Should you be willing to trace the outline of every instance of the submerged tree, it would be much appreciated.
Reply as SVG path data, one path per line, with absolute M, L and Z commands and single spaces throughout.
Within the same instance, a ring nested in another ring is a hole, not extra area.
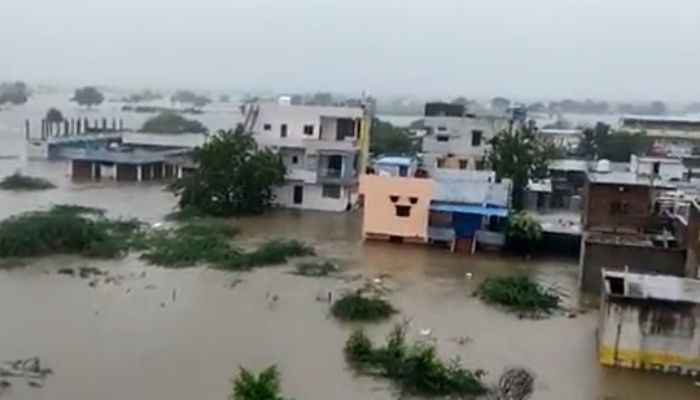
M 29 99 L 30 93 L 28 86 L 23 82 L 15 82 L 13 83 L 4 83 L 0 84 L 0 105 L 7 103 L 18 105 L 26 103 Z
M 280 393 L 281 391 L 281 382 L 279 373 L 275 366 L 270 366 L 257 375 L 242 367 L 241 366 L 239 374 L 233 381 L 233 393 L 228 400 L 284 400 Z
M 577 154 L 588 159 L 607 159 L 611 161 L 622 162 L 627 162 L 632 154 L 640 155 L 649 150 L 652 140 L 643 133 L 617 132 L 612 131 L 609 125 L 602 123 L 597 123 L 594 128 L 585 129 L 583 138 L 578 147 Z
M 143 125 L 141 129 L 142 132 L 153 133 L 161 133 L 165 134 L 170 133 L 207 133 L 207 128 L 200 121 L 188 119 L 178 114 L 171 112 L 164 112 L 147 120 Z
M 193 156 L 195 162 L 198 166 L 194 173 L 174 183 L 172 187 L 180 198 L 179 205 L 181 209 L 194 208 L 211 215 L 224 216 L 258 214 L 269 208 L 273 199 L 273 187 L 283 183 L 286 171 L 280 155 L 268 149 L 260 149 L 252 136 L 243 132 L 240 125 L 235 131 L 221 131 L 202 147 L 195 149 Z
M 86 106 L 89 108 L 96 105 L 100 105 L 104 100 L 104 94 L 94 87 L 85 87 L 76 89 L 73 98 L 70 99 L 82 106 Z
M 491 149 L 488 155 L 488 160 L 491 166 L 496 173 L 498 178 L 510 178 L 513 184 L 512 193 L 512 207 L 520 211 L 524 206 L 524 193 L 530 179 L 539 179 L 546 176 L 550 159 L 554 158 L 556 150 L 539 139 L 536 134 L 536 129 L 525 127 L 512 133 L 503 131 L 490 140 Z
M 45 118 L 48 123 L 56 124 L 54 123 L 60 123 L 64 121 L 64 117 L 60 110 L 59 110 L 55 108 L 50 108 L 47 112 Z

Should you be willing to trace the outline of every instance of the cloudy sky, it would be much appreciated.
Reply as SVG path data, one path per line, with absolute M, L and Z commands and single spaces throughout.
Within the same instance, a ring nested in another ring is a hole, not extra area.
M 279 91 L 312 91 L 325 89 L 346 92 L 365 91 L 378 94 L 461 95 L 479 97 L 502 95 L 517 98 L 585 97 L 615 99 L 700 100 L 700 0 L 138 0 L 0 0 L 0 81 L 10 79 L 55 83 L 227 89 L 269 89 Z

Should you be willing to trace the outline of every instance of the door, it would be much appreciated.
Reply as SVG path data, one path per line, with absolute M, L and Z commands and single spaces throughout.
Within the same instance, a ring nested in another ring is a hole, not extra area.
M 303 186 L 294 186 L 293 201 L 294 204 L 302 204 L 303 200 Z

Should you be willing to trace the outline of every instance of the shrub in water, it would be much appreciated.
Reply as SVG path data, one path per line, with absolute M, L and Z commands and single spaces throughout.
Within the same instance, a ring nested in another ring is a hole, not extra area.
M 123 255 L 133 244 L 131 239 L 141 228 L 141 224 L 136 221 L 123 221 L 106 219 L 103 215 L 92 210 L 88 212 L 78 207 L 62 206 L 46 211 L 30 212 L 11 217 L 0 222 L 0 257 L 28 257 L 59 253 L 74 253 L 90 256 L 108 258 Z
M 460 362 L 456 359 L 446 363 L 440 360 L 433 345 L 421 342 L 410 344 L 406 344 L 405 333 L 403 327 L 397 326 L 387 338 L 387 343 L 381 347 L 374 347 L 370 339 L 361 331 L 357 331 L 352 334 L 346 343 L 344 353 L 347 361 L 356 371 L 364 374 L 384 377 L 393 381 L 404 394 L 427 396 L 456 396 L 479 395 L 485 393 L 486 389 L 481 380 L 483 374 L 482 370 L 471 371 L 461 366 Z
M 279 373 L 274 365 L 256 375 L 244 368 L 240 368 L 239 375 L 233 381 L 233 393 L 228 400 L 284 400 L 280 393 L 281 389 Z
M 0 189 L 9 190 L 43 190 L 55 188 L 55 185 L 51 182 L 43 178 L 24 175 L 18 172 L 5 177 L 0 183 Z
M 339 271 L 339 268 L 330 261 L 323 262 L 302 262 L 297 264 L 294 273 L 297 275 L 309 277 L 324 277 Z
M 152 234 L 146 250 L 140 257 L 152 264 L 169 267 L 188 267 L 203 263 L 215 266 L 227 263 L 240 256 L 240 251 L 231 244 L 231 238 L 237 234 L 238 230 L 223 221 L 206 219 L 189 222 L 169 230 L 158 231 Z
M 388 302 L 378 297 L 367 297 L 363 295 L 361 291 L 357 291 L 345 295 L 333 303 L 331 310 L 332 315 L 339 319 L 347 321 L 376 321 L 388 318 L 393 314 L 397 312 L 395 308 Z
M 524 273 L 520 273 L 512 276 L 494 277 L 485 279 L 479 286 L 477 292 L 478 297 L 487 303 L 500 305 L 511 311 L 524 315 L 535 316 L 543 313 L 548 314 L 559 307 L 560 297 L 552 290 L 544 289 L 540 284 Z
M 222 267 L 228 269 L 246 269 L 260 266 L 284 264 L 291 258 L 296 257 L 311 256 L 315 255 L 315 250 L 311 247 L 300 241 L 293 239 L 276 239 L 265 243 L 253 251 L 241 254 Z

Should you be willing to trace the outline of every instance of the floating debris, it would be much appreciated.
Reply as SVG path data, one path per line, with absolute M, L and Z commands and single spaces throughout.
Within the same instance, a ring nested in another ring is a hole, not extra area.
M 27 383 L 29 387 L 36 388 L 42 388 L 43 386 L 40 382 L 34 381 L 28 381 Z
M 72 268 L 60 268 L 62 269 L 58 269 L 57 272 L 58 274 L 62 274 L 70 276 L 75 276 L 75 270 Z
M 504 400 L 523 400 L 528 398 L 533 392 L 534 375 L 526 369 L 522 368 L 508 368 L 499 378 L 498 388 L 499 394 L 498 398 Z
M 49 368 L 42 368 L 41 361 L 38 357 L 32 357 L 27 359 L 21 359 L 13 361 L 6 361 L 0 368 L 0 376 L 5 377 L 12 377 L 30 379 L 39 379 L 43 380 L 48 375 L 54 372 Z
M 177 289 L 178 288 L 174 288 L 171 295 L 171 301 L 174 302 L 176 301 Z
M 102 275 L 106 275 L 106 272 L 103 271 L 97 268 L 91 267 L 80 267 L 79 270 L 79 274 L 80 278 L 86 279 L 92 277 Z
M 224 285 L 225 288 L 231 290 L 233 289 L 241 283 L 245 282 L 241 279 L 240 278 L 236 278 L 236 279 L 229 283 Z
M 143 287 L 145 288 L 143 289 L 148 290 L 152 290 L 157 288 L 158 287 L 154 284 L 149 284 Z
M 461 346 L 463 346 L 467 344 L 472 342 L 473 340 L 470 336 L 466 335 L 463 336 L 455 337 L 450 338 L 449 341 L 456 343 Z

